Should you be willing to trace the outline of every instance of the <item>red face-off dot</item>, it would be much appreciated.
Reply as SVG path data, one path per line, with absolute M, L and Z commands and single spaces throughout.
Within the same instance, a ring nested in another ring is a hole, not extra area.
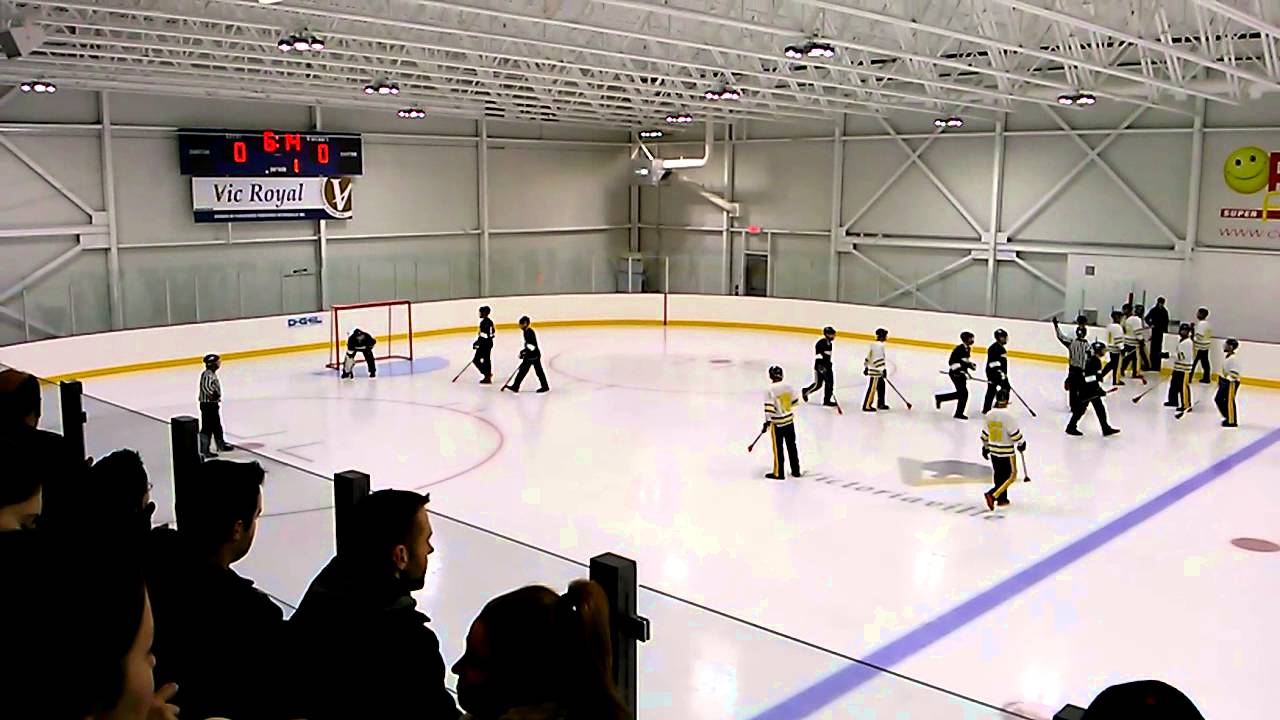
M 1231 540 L 1231 544 L 1238 548 L 1252 552 L 1269 553 L 1280 552 L 1280 544 L 1263 539 L 1253 538 L 1236 538 Z

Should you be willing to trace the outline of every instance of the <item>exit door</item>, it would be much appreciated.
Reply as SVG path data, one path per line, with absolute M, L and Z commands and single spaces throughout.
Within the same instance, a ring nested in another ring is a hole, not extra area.
M 767 254 L 759 253 L 746 253 L 744 259 L 744 294 L 750 296 L 767 297 L 769 293 L 769 258 Z

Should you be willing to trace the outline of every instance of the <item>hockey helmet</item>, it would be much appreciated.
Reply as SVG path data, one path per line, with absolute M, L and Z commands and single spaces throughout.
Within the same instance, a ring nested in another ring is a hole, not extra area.
M 768 372 L 770 379 L 774 381 L 779 381 L 783 379 L 783 371 L 781 367 L 776 365 L 769 367 Z
M 491 308 L 486 305 L 479 308 L 479 313 L 483 316 L 487 316 L 491 313 Z
M 1239 348 L 1239 342 L 1236 338 L 1232 337 L 1225 340 L 1225 346 L 1231 348 Z
M 998 406 L 1003 406 L 1008 404 L 1010 400 L 1010 393 L 1008 389 L 1004 387 L 1001 387 L 996 391 L 995 402 Z
M 1004 339 L 1008 337 L 1007 331 L 1002 328 L 998 328 L 994 333 L 994 339 Z
M 888 335 L 888 330 L 884 328 L 878 328 L 875 332 L 876 339 L 881 341 L 886 339 Z
M 211 354 L 207 354 L 203 357 L 203 361 L 205 365 L 211 365 L 220 361 L 220 355 L 213 353 L 209 353 Z
M 1080 339 L 1085 339 L 1089 330 L 1086 327 L 1080 326 L 1076 328 L 1076 337 Z
M 518 322 L 522 327 L 531 323 L 530 319 L 527 315 L 521 317 Z
M 823 334 L 825 335 L 834 336 L 836 333 L 835 329 L 831 326 L 827 326 L 823 328 Z
M 1095 354 L 1103 352 L 1106 350 L 1106 345 L 1100 341 L 1096 341 L 1092 343 L 1091 348 Z
M 1181 333 L 1185 332 L 1188 333 L 1192 332 L 1193 328 L 1190 323 L 1183 322 L 1179 326 L 1179 332 Z

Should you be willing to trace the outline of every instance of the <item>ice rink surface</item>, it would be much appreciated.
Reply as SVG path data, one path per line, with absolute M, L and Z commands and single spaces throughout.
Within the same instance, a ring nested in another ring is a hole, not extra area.
M 500 381 L 515 368 L 518 334 L 499 332 L 494 386 L 479 386 L 474 370 L 449 383 L 471 356 L 469 335 L 416 341 L 416 363 L 388 363 L 375 379 L 338 380 L 319 351 L 226 363 L 221 373 L 229 439 L 247 447 L 232 459 L 267 458 L 266 509 L 252 553 L 236 568 L 285 603 L 296 603 L 332 551 L 331 487 L 320 477 L 353 467 L 372 474 L 373 486 L 429 489 L 437 535 L 427 588 L 419 594 L 451 664 L 460 655 L 467 626 L 488 598 L 531 581 L 563 588 L 596 553 L 615 551 L 639 562 L 642 612 L 652 620 L 654 639 L 641 648 L 642 718 L 1046 718 L 1064 702 L 1086 703 L 1107 684 L 1152 676 L 1183 688 L 1208 718 L 1258 718 L 1280 699 L 1270 674 L 1280 659 L 1280 554 L 1244 550 L 1231 541 L 1248 537 L 1279 542 L 1280 393 L 1242 387 L 1239 429 L 1222 429 L 1209 385 L 1192 384 L 1197 407 L 1180 422 L 1163 406 L 1163 388 L 1132 404 L 1142 387 L 1132 380 L 1106 401 L 1119 435 L 1104 440 L 1092 415 L 1081 424 L 1086 437 L 1066 436 L 1065 366 L 1012 358 L 1011 380 L 1039 417 L 1011 404 L 1023 424 L 1031 482 L 1012 486 L 1012 507 L 991 514 L 981 500 L 991 474 L 980 453 L 982 384 L 972 383 L 967 423 L 934 409 L 932 394 L 951 385 L 941 373 L 948 353 L 889 344 L 891 379 L 916 407 L 909 412 L 890 390 L 888 412 L 862 413 L 864 342 L 836 340 L 836 375 L 844 416 L 813 402 L 796 413 L 803 478 L 771 482 L 768 442 L 745 450 L 760 428 L 768 365 L 780 364 L 796 389 L 810 382 L 814 335 L 689 328 L 546 329 L 539 333 L 552 392 L 538 396 L 532 374 L 519 395 L 499 392 Z M 195 413 L 199 367 L 91 378 L 86 393 L 158 418 Z M 165 430 L 90 404 L 99 447 L 138 445 L 150 463 L 167 463 Z M 863 657 L 924 685 L 848 662 Z

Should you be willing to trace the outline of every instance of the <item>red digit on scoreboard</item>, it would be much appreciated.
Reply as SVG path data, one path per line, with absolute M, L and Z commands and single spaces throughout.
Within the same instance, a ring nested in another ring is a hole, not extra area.
M 276 133 L 268 130 L 263 132 L 263 146 L 265 152 L 274 153 L 279 150 L 279 144 Z
M 245 142 L 241 141 L 237 141 L 233 143 L 233 160 L 237 163 L 245 163 L 247 160 L 247 147 Z
M 319 143 L 317 146 L 317 161 L 321 164 L 328 164 L 330 158 L 329 147 L 327 143 Z
M 286 151 L 301 151 L 300 135 L 298 134 L 289 133 L 284 136 L 285 140 L 284 144 Z
M 293 169 L 295 173 L 300 173 L 300 163 L 296 156 L 293 160 Z

